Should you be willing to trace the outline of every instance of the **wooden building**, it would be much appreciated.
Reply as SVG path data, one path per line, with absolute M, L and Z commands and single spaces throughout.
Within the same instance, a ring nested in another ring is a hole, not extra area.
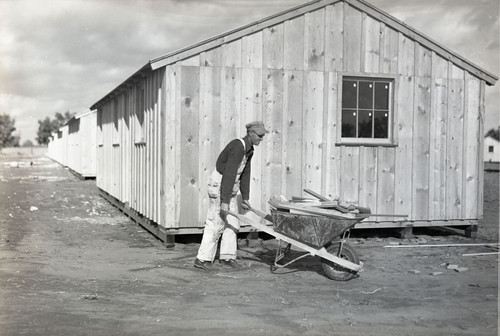
M 70 119 L 64 126 L 60 128 L 58 132 L 54 132 L 48 146 L 48 156 L 62 165 L 68 167 L 73 173 L 82 178 L 96 178 L 96 131 L 97 127 L 96 116 L 96 111 L 88 111 L 79 114 Z
M 487 162 L 499 163 L 500 161 L 500 142 L 491 135 L 487 135 L 484 140 L 484 161 Z
M 63 166 L 67 166 L 68 141 L 68 126 L 64 125 L 54 132 L 52 134 L 48 145 L 47 156 L 53 160 L 57 162 Z
M 52 132 L 49 141 L 47 148 L 46 156 L 57 162 L 60 162 L 57 158 L 58 154 L 61 150 L 59 149 L 60 143 L 57 136 L 57 132 Z
M 407 221 L 396 221 L 390 217 L 371 217 L 356 226 L 364 228 L 434 226 L 463 226 L 473 233 L 482 214 L 483 128 L 485 85 L 495 85 L 496 77 L 366 2 L 358 0 L 313 1 L 152 60 L 91 107 L 97 110 L 97 185 L 111 201 L 146 221 L 160 238 L 173 234 L 202 232 L 207 206 L 206 180 L 212 171 L 219 152 L 231 139 L 245 135 L 245 123 L 262 118 L 271 132 L 255 152 L 252 168 L 251 204 L 266 211 L 268 199 L 274 195 L 305 196 L 302 189 L 307 188 L 329 197 L 370 207 L 375 214 L 407 214 Z

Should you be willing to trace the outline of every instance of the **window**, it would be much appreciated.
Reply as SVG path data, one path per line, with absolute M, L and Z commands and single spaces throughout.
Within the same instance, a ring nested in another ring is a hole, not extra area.
M 494 151 L 494 146 L 489 146 L 488 148 L 488 152 L 491 153 L 495 152 Z
M 136 89 L 136 105 L 135 128 L 135 143 L 138 144 L 144 143 L 144 111 L 145 105 L 144 107 L 145 91 L 144 85 L 142 82 Z
M 356 77 L 344 77 L 342 84 L 342 108 L 341 135 L 342 139 L 361 139 L 366 141 L 381 142 L 386 142 L 390 140 L 391 127 L 390 122 L 391 118 L 392 80 L 388 79 L 362 78 Z
M 103 113 L 102 109 L 99 108 L 97 111 L 97 126 L 98 124 L 97 137 L 98 145 L 101 146 L 103 145 L 103 125 L 102 121 L 103 117 Z
M 112 139 L 113 145 L 118 144 L 119 144 L 119 101 L 116 97 L 113 101 L 113 111 L 112 115 L 113 121 L 113 125 L 114 125 L 112 133 Z

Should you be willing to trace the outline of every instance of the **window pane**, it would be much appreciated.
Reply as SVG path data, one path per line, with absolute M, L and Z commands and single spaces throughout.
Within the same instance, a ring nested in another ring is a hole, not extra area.
M 358 137 L 361 138 L 371 138 L 372 136 L 372 119 L 373 119 L 371 111 L 359 111 L 358 120 Z
M 373 99 L 373 83 L 371 82 L 361 82 L 360 80 L 359 85 L 359 108 L 364 109 L 372 109 Z
M 137 117 L 140 125 L 143 126 L 144 122 L 144 88 L 143 86 L 139 88 L 137 94 L 138 95 L 137 100 Z
M 375 109 L 382 109 L 387 110 L 388 108 L 389 96 L 389 83 L 375 83 Z
M 342 112 L 342 137 L 356 137 L 356 111 L 354 110 L 343 109 Z
M 113 104 L 113 117 L 114 127 L 117 132 L 118 129 L 118 113 L 119 108 L 118 101 L 117 99 L 114 99 Z
M 357 104 L 356 105 L 357 95 L 357 82 L 355 81 L 351 81 L 345 80 L 343 81 L 342 94 L 342 107 L 345 108 L 356 108 Z
M 383 112 L 379 111 L 375 111 L 374 130 L 374 138 L 388 138 L 388 112 L 384 111 Z

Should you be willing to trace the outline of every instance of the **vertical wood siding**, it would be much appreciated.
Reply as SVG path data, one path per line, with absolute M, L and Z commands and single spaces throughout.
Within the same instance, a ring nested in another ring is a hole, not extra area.
M 166 181 L 163 170 L 166 159 L 163 154 L 167 152 L 164 146 L 162 118 L 166 104 L 162 97 L 165 93 L 165 71 L 161 70 L 139 82 L 130 85 L 128 90 L 99 108 L 97 112 L 97 186 L 144 216 L 156 222 L 164 222 L 165 218 L 161 218 L 162 210 L 167 203 L 164 198 L 165 189 L 162 183 Z
M 63 126 L 59 130 L 52 133 L 52 138 L 48 146 L 48 155 L 50 158 L 64 166 L 68 165 L 67 164 L 67 152 L 69 151 L 67 126 Z
M 152 72 L 139 82 L 130 83 L 129 89 L 101 106 L 98 113 L 98 186 L 152 220 L 167 228 L 202 227 L 208 206 L 206 183 L 214 168 L 217 155 L 230 140 L 245 135 L 245 123 L 258 119 L 263 119 L 270 131 L 256 151 L 252 163 L 251 204 L 266 211 L 269 198 L 275 196 L 306 196 L 302 189 L 309 188 L 328 196 L 370 207 L 374 213 L 408 214 L 410 220 L 438 221 L 447 220 L 478 219 L 481 215 L 482 186 L 481 181 L 482 116 L 484 112 L 484 83 L 409 37 L 345 3 L 336 3 L 285 21 L 201 53 L 193 57 Z M 394 78 L 392 132 L 395 146 L 348 146 L 340 144 L 342 80 L 343 74 Z
M 54 133 L 53 137 L 48 146 L 48 156 L 71 169 L 82 177 L 96 177 L 96 112 L 92 111 L 71 119 L 66 126 L 61 127 L 59 131 Z
M 285 72 L 284 84 L 283 111 L 287 111 L 283 116 L 284 123 L 283 132 L 283 154 L 282 169 L 284 174 L 283 185 L 283 195 L 301 195 L 303 187 L 302 174 L 302 167 L 304 167 L 304 162 L 302 149 L 303 141 L 303 116 L 302 112 L 303 104 L 303 71 L 290 70 Z

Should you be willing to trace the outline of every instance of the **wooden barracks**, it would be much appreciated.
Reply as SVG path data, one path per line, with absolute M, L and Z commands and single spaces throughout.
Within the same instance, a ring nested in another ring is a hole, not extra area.
M 307 196 L 302 190 L 307 188 L 329 197 L 371 208 L 373 213 L 408 215 L 405 221 L 395 221 L 395 217 L 371 217 L 355 226 L 359 228 L 438 226 L 460 226 L 473 236 L 482 213 L 485 85 L 494 85 L 498 78 L 366 2 L 359 0 L 323 0 L 312 1 L 150 61 L 90 108 L 97 111 L 97 154 L 96 181 L 105 196 L 145 225 L 162 240 L 176 234 L 202 232 L 208 201 L 206 182 L 214 167 L 218 153 L 230 140 L 245 135 L 245 123 L 262 119 L 270 132 L 256 151 L 252 163 L 251 205 L 262 210 L 268 210 L 268 200 L 273 196 Z

